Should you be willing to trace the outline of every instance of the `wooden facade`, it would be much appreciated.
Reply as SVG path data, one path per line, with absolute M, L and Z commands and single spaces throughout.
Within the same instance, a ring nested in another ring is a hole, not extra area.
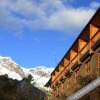
M 76 79 L 78 75 L 82 75 L 83 76 L 88 75 L 95 72 L 99 75 L 98 73 L 98 69 L 100 69 L 100 8 L 99 8 L 92 18 L 88 23 L 84 29 L 83 29 L 81 33 L 71 47 L 64 56 L 52 73 L 51 76 L 50 80 L 48 82 L 45 86 L 49 87 L 49 85 L 52 89 L 52 100 L 58 95 L 56 94 L 62 93 L 67 95 L 65 96 L 68 96 L 72 94 L 74 89 L 78 87 L 77 80 L 78 79 Z

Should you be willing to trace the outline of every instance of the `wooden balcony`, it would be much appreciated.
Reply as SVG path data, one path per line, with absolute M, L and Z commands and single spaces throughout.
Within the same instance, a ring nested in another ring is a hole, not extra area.
M 80 54 L 79 58 L 81 59 L 86 53 L 90 51 L 93 46 L 99 41 L 100 41 L 100 31 L 98 31 L 91 39 L 89 43 L 88 43 L 80 50 L 79 54 Z
M 60 71 L 58 75 L 57 75 L 52 83 L 55 84 L 64 76 L 69 72 L 69 68 L 73 67 L 85 54 L 90 53 L 91 48 L 97 43 L 98 40 L 99 42 L 100 38 L 100 31 L 99 31 L 89 40 L 91 41 L 85 44 L 85 45 L 79 52 L 67 65 L 61 72 Z M 71 66 L 70 64 L 71 61 Z
M 90 43 L 88 43 L 80 50 L 79 55 L 80 60 L 90 49 Z
M 53 83 L 54 84 L 56 85 L 59 80 L 59 77 L 57 77 Z
M 79 58 L 78 54 L 72 59 L 71 64 L 71 68 L 73 66 L 78 62 Z
M 100 42 L 100 30 L 92 37 L 91 41 L 92 41 L 91 45 L 91 49 L 99 40 Z
M 65 77 L 66 75 L 66 74 L 70 69 L 70 62 L 67 67 L 64 69 L 63 74 Z
M 70 65 L 69 63 L 67 67 L 66 65 L 66 68 L 61 72 L 60 73 L 55 79 L 55 80 L 51 83 L 55 85 L 64 75 L 65 77 L 65 75 L 69 69 Z
M 67 72 L 70 71 L 69 67 L 70 69 L 70 64 L 68 64 L 68 65 L 62 72 L 59 76 L 59 79 L 63 78 L 64 79 L 66 75 Z

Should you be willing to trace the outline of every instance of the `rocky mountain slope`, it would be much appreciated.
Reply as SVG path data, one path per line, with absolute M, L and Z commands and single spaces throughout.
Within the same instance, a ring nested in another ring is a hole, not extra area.
M 11 57 L 4 57 L 0 56 L 0 75 L 8 74 L 9 78 L 20 80 L 30 74 L 33 76 L 34 80 L 34 82 L 35 82 L 37 87 L 44 87 L 45 83 L 49 80 L 51 72 L 55 69 L 53 68 L 48 68 L 43 66 L 39 66 L 34 68 L 27 69 L 29 68 L 25 68 L 19 65 L 12 60 Z
M 24 76 L 25 78 L 25 74 L 20 65 L 16 64 L 10 57 L 4 57 L 0 56 L 0 75 L 9 74 L 7 75 L 11 78 L 21 80 Z

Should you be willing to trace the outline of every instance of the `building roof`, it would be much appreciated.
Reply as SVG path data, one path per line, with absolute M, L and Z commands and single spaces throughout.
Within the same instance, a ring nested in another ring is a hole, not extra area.
M 100 7 L 99 7 L 95 14 L 93 16 L 88 23 L 81 32 L 77 38 L 67 52 L 58 64 L 54 70 L 51 74 L 52 75 L 58 67 L 65 57 L 70 51 L 77 41 L 78 41 L 82 34 L 83 33 L 86 31 L 87 31 L 88 27 L 89 24 L 92 23 L 94 23 L 92 24 L 98 27 L 100 27 L 100 21 L 97 20 L 100 19 Z
M 95 14 L 93 16 L 88 23 L 83 29 L 77 38 L 67 52 L 58 64 L 52 73 L 51 72 L 51 76 L 55 71 L 56 69 L 57 71 L 57 69 L 63 60 L 66 56 L 67 55 L 68 55 L 70 51 L 78 41 L 79 39 L 83 34 L 84 33 L 88 33 L 86 32 L 90 30 L 88 30 L 89 24 L 91 24 L 95 25 L 95 26 L 100 28 L 100 20 L 97 19 L 100 19 L 100 7 L 99 7 Z M 51 77 L 50 79 L 46 84 L 45 86 L 48 87 L 50 84 L 51 86 Z

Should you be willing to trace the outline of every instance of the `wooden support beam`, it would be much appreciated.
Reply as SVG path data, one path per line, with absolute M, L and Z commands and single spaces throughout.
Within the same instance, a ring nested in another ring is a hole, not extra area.
M 80 51 L 87 43 L 87 42 L 81 39 L 79 39 L 79 46 L 78 51 Z
M 93 54 L 94 52 L 91 48 L 90 50 L 90 54 Z
M 70 61 L 68 59 L 64 58 L 64 67 L 66 67 L 69 63 Z
M 99 28 L 95 26 L 92 24 L 90 24 L 90 39 L 94 36 L 99 29 Z
M 59 66 L 59 71 L 62 71 L 64 68 L 64 66 L 60 65 Z
M 52 82 L 58 77 L 59 73 L 59 71 L 55 70 L 55 73 L 54 71 L 55 74 L 52 74 L 51 77 L 51 82 Z
M 74 51 L 75 50 L 71 50 L 70 53 L 70 60 L 71 60 L 79 53 Z
M 82 63 L 79 59 L 78 64 L 79 65 L 83 64 Z

